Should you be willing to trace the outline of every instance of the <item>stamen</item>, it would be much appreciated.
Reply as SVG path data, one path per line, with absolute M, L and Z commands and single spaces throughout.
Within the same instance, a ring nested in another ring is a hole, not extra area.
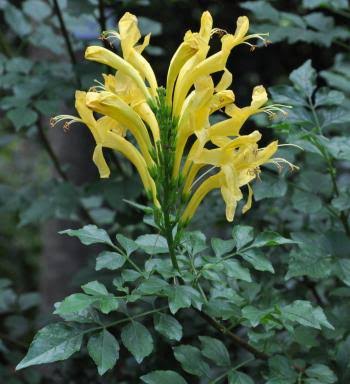
M 278 147 L 282 147 L 287 146 L 295 147 L 299 149 L 304 151 L 304 148 L 298 145 L 290 143 L 286 143 L 284 144 L 279 144 Z
M 71 124 L 76 123 L 83 123 L 83 120 L 75 116 L 69 115 L 60 115 L 53 117 L 50 119 L 50 123 L 51 127 L 52 127 L 56 126 L 59 123 L 65 120 L 69 120 L 63 124 L 63 129 L 65 132 L 69 130 Z
M 223 37 L 221 36 L 228 34 L 228 32 L 226 30 L 218 28 L 213 28 L 210 33 L 210 37 L 214 36 L 216 34 L 220 36 L 218 37 Z
M 271 163 L 277 167 L 279 172 L 283 169 L 283 165 L 286 164 L 287 164 L 291 171 L 292 172 L 300 169 L 296 166 L 287 160 L 283 158 L 273 158 L 266 162 L 267 163 Z
M 191 186 L 191 189 L 206 175 L 212 171 L 214 169 L 218 167 L 215 166 L 213 166 L 206 171 L 193 182 Z

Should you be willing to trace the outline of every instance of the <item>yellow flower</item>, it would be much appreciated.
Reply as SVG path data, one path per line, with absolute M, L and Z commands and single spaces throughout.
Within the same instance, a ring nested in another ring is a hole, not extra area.
M 67 127 L 73 122 L 83 122 L 88 126 L 96 142 L 93 159 L 99 170 L 101 177 L 109 177 L 110 171 L 103 155 L 103 148 L 111 148 L 124 155 L 136 168 L 147 192 L 151 196 L 155 207 L 155 219 L 161 231 L 165 235 L 179 224 L 184 225 L 190 220 L 205 196 L 213 189 L 219 189 L 226 206 L 226 215 L 228 222 L 233 220 L 237 204 L 243 197 L 241 187 L 248 186 L 248 197 L 242 213 L 251 208 L 253 191 L 249 183 L 259 175 L 261 165 L 270 162 L 278 166 L 286 160 L 272 157 L 278 148 L 276 140 L 264 148 L 257 147 L 262 134 L 256 131 L 248 135 L 241 135 L 242 127 L 250 116 L 263 111 L 271 117 L 277 112 L 283 112 L 282 105 L 265 105 L 268 100 L 266 89 L 262 85 L 254 88 L 250 105 L 245 107 L 238 107 L 235 103 L 235 95 L 229 88 L 232 82 L 232 74 L 225 66 L 233 48 L 240 44 L 256 47 L 248 41 L 255 38 L 265 41 L 264 34 L 248 35 L 249 21 L 245 15 L 237 19 L 235 32 L 231 33 L 213 27 L 212 17 L 208 11 L 202 14 L 199 32 L 187 31 L 182 42 L 170 61 L 165 88 L 158 88 L 156 77 L 149 62 L 141 55 L 150 42 L 150 35 L 145 36 L 141 44 L 141 35 L 136 17 L 127 11 L 118 22 L 118 31 L 106 31 L 102 37 L 109 40 L 119 39 L 121 48 L 121 56 L 101 46 L 87 47 L 85 54 L 86 59 L 107 65 L 115 70 L 114 74 L 103 75 L 104 83 L 100 82 L 87 93 L 78 91 L 76 95 L 76 108 L 80 117 L 63 115 L 53 119 L 54 124 L 68 118 Z M 220 35 L 221 47 L 219 51 L 208 56 L 210 41 L 215 35 Z M 225 119 L 213 124 L 211 116 L 219 112 Z M 221 77 L 216 85 L 213 80 L 212 75 L 221 71 Z M 95 120 L 94 112 L 103 116 Z M 215 170 L 215 174 L 207 175 Z

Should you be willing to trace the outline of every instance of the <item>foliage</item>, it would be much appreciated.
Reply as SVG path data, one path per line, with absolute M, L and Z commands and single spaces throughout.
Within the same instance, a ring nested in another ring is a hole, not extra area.
M 112 164 L 118 174 L 113 180 L 76 185 L 69 176 L 69 166 L 56 161 L 46 143 L 48 119 L 60 109 L 61 102 L 70 104 L 77 83 L 90 84 L 96 69 L 77 61 L 69 64 L 69 55 L 52 1 L 29 0 L 21 2 L 0 2 L 0 17 L 4 24 L 0 41 L 1 107 L 0 172 L 1 236 L 7 239 L 0 246 L 1 274 L 12 278 L 0 280 L 0 381 L 18 383 L 45 383 L 47 379 L 36 366 L 13 372 L 13 367 L 19 363 L 18 368 L 72 358 L 72 363 L 59 363 L 48 382 L 98 382 L 185 383 L 349 383 L 350 326 L 347 316 L 350 281 L 349 180 L 350 60 L 348 52 L 349 32 L 349 6 L 347 1 L 244 1 L 237 9 L 229 2 L 204 2 L 206 6 L 226 19 L 226 8 L 240 14 L 243 10 L 251 16 L 252 28 L 259 32 L 269 31 L 272 44 L 265 59 L 263 51 L 254 52 L 266 70 L 246 78 L 247 89 L 258 80 L 268 79 L 273 102 L 292 105 L 286 118 L 268 121 L 258 116 L 255 121 L 267 134 L 299 147 L 280 147 L 279 154 L 300 167 L 298 172 L 277 171 L 267 166 L 261 180 L 254 183 L 255 208 L 244 217 L 236 217 L 234 226 L 223 224 L 221 204 L 216 193 L 204 204 L 191 228 L 183 232 L 177 251 L 181 274 L 172 266 L 166 239 L 158 235 L 147 209 L 143 209 L 144 197 L 132 169 L 120 157 Z M 38 295 L 32 291 L 38 287 L 39 228 L 51 218 L 73 219 L 76 225 L 62 232 L 62 241 L 75 237 L 97 252 L 95 262 L 79 288 L 55 305 L 54 322 L 38 321 Z M 159 16 L 159 2 L 127 1 L 116 3 L 105 1 L 108 24 L 125 9 L 144 15 L 144 25 L 158 34 L 148 52 L 161 68 L 174 39 L 185 27 L 173 17 L 174 12 L 182 12 L 188 24 L 195 22 L 200 5 L 179 1 L 163 2 L 163 15 Z M 59 2 L 75 55 L 101 31 L 97 2 L 92 1 Z M 287 49 L 289 63 L 282 69 L 276 65 L 282 58 Z M 240 71 L 245 71 L 246 60 L 242 56 Z M 169 42 L 169 47 L 159 48 L 163 39 Z M 56 163 L 57 178 L 49 172 Z M 32 147 L 30 156 L 24 152 L 28 144 Z M 40 327 L 28 350 L 26 345 Z M 31 53 L 44 49 L 44 56 Z M 171 32 L 170 18 L 177 32 Z M 129 204 L 123 198 L 137 202 Z

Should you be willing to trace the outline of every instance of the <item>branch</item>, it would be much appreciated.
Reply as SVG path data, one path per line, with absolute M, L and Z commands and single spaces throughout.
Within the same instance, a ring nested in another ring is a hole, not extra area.
M 39 120 L 37 125 L 38 129 L 39 137 L 42 142 L 47 153 L 52 161 L 55 169 L 63 181 L 69 182 L 69 178 L 65 172 L 62 168 L 60 162 L 53 149 L 45 133 L 40 120 Z M 93 224 L 97 225 L 95 221 L 91 216 L 87 209 L 81 204 L 79 211 L 82 220 L 89 224 Z
M 205 313 L 199 310 L 194 308 L 194 309 L 204 320 L 221 333 L 229 337 L 232 342 L 253 354 L 257 358 L 262 360 L 266 360 L 270 357 L 266 354 L 258 350 L 243 339 L 236 335 L 230 331 L 218 321 L 213 318 Z
M 73 67 L 77 83 L 79 88 L 81 87 L 81 81 L 76 68 L 77 63 L 72 45 L 63 17 L 62 13 L 59 7 L 57 0 L 53 0 L 53 2 L 54 10 L 58 18 L 60 26 L 70 58 L 71 63 Z

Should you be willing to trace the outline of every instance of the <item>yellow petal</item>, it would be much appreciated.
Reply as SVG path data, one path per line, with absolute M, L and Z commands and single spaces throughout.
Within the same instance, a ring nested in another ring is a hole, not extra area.
M 216 188 L 220 188 L 220 175 L 216 175 L 212 176 L 205 180 L 198 188 L 194 193 L 191 198 L 182 215 L 180 221 L 185 224 L 188 223 L 193 216 L 198 207 L 206 195 L 211 191 Z
M 135 138 L 148 165 L 151 166 L 153 163 L 149 152 L 151 147 L 151 144 L 147 129 L 141 119 L 133 109 L 115 95 L 108 92 L 103 92 L 99 93 L 93 92 L 88 92 L 86 99 L 88 106 L 96 111 L 105 115 L 109 116 L 128 128 Z
M 148 90 L 142 78 L 137 70 L 129 63 L 118 55 L 103 47 L 97 46 L 91 46 L 86 49 L 85 54 L 85 59 L 95 61 L 109 66 L 124 73 L 125 75 L 130 76 L 142 92 L 147 99 L 151 99 L 151 95 Z
M 82 91 L 76 91 L 75 96 L 75 107 L 79 114 L 81 118 L 90 130 L 96 142 L 100 142 L 101 138 L 96 128 L 96 121 L 94 117 L 93 112 L 86 104 L 86 97 L 87 93 Z
M 248 196 L 246 204 L 243 206 L 242 211 L 243 214 L 247 212 L 251 207 L 252 205 L 252 201 L 253 191 L 250 185 L 248 184 L 247 183 L 248 191 Z
M 225 68 L 222 76 L 218 84 L 216 85 L 215 90 L 218 92 L 226 90 L 231 84 L 232 82 L 232 73 Z
M 100 175 L 100 178 L 108 178 L 110 175 L 110 170 L 105 160 L 103 153 L 102 146 L 101 144 L 97 144 L 93 153 L 93 161 L 97 167 Z
M 236 23 L 236 29 L 234 35 L 235 41 L 236 39 L 236 44 L 239 44 L 244 41 L 244 37 L 245 37 L 249 29 L 249 20 L 247 16 L 239 16 Z
M 251 107 L 256 111 L 268 101 L 268 97 L 265 88 L 261 85 L 259 86 L 254 87 L 252 97 Z

